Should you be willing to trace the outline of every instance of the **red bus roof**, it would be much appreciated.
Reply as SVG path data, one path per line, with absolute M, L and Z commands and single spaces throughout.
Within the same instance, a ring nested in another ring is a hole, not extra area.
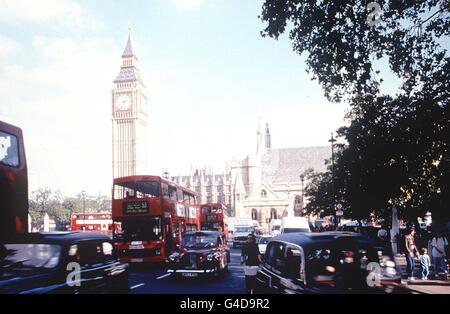
M 200 195 L 195 191 L 188 188 L 182 186 L 170 180 L 163 178 L 159 176 L 151 175 L 136 175 L 134 176 L 130 176 L 114 178 L 113 182 L 116 184 L 124 183 L 132 181 L 138 181 L 151 180 L 161 182 L 163 182 L 169 185 L 177 187 L 186 192 L 188 192 L 196 196 Z

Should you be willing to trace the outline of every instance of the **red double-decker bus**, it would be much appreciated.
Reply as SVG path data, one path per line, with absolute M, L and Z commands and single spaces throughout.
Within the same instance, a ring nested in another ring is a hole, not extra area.
M 71 230 L 74 231 L 88 232 L 99 233 L 107 235 L 112 235 L 112 217 L 111 213 L 73 213 L 71 220 Z
M 208 203 L 201 205 L 201 213 L 200 220 L 201 230 L 215 230 L 220 231 L 224 233 L 226 238 L 228 235 L 228 221 L 227 210 L 226 206 L 222 203 Z
M 28 229 L 28 180 L 27 167 L 22 130 L 17 127 L 4 122 L 0 121 L 0 241 L 6 238 L 23 233 L 27 233 Z
M 195 192 L 174 183 L 158 176 L 152 176 L 142 175 L 117 178 L 114 181 L 112 206 L 113 232 L 114 245 L 122 262 L 163 262 L 175 250 L 176 246 L 181 243 L 181 237 L 186 231 L 199 231 L 200 217 L 200 211 L 198 201 L 198 196 Z

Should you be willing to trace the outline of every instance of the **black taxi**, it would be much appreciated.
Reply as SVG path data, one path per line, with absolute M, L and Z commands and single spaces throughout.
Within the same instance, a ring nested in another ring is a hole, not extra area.
M 194 232 L 187 232 L 183 235 L 181 244 L 178 248 L 176 252 L 169 256 L 168 261 L 168 267 L 167 272 L 173 274 L 175 278 L 179 276 L 186 277 L 197 277 L 200 275 L 218 275 L 223 272 L 227 271 L 230 257 L 224 234 L 217 231 L 198 231 Z
M 321 233 L 297 233 L 283 234 L 275 237 L 268 243 L 264 261 L 256 276 L 257 292 L 264 293 L 299 294 L 318 293 L 409 293 L 401 284 L 401 277 L 398 271 L 390 249 L 386 247 L 381 243 L 371 240 L 358 233 L 344 232 L 323 232 Z
M 94 233 L 70 232 L 52 232 L 50 233 L 33 233 L 17 236 L 12 239 L 3 241 L 0 245 L 0 294 L 45 294 L 49 293 L 80 294 L 93 293 L 97 294 L 108 293 L 128 293 L 128 264 L 120 264 L 113 251 L 113 244 L 108 236 Z

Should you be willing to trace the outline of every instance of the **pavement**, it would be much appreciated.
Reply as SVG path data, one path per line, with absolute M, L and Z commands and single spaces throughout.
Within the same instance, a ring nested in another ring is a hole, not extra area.
M 406 258 L 401 256 L 396 256 L 395 259 L 397 265 L 401 271 L 403 275 L 402 283 L 414 294 L 450 294 L 450 280 L 435 280 L 437 279 L 422 280 L 417 278 L 413 281 L 406 280 Z M 416 261 L 416 266 L 414 274 L 417 276 L 419 273 L 419 267 Z M 433 274 L 431 271 L 431 276 Z M 433 278 L 433 276 L 428 277 Z

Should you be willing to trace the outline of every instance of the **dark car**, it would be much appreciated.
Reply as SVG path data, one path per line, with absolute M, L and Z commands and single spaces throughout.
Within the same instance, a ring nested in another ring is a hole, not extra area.
M 167 272 L 176 275 L 180 274 L 184 277 L 197 277 L 202 274 L 217 275 L 227 270 L 230 259 L 230 255 L 223 232 L 214 231 L 199 231 L 197 232 L 188 232 L 183 235 L 181 246 L 179 246 L 178 251 L 169 256 L 168 261 L 168 268 Z
M 128 264 L 123 264 L 118 261 L 113 252 L 113 244 L 108 236 L 100 234 L 73 232 L 31 233 L 3 242 L 0 246 L 0 293 L 27 294 L 62 293 L 66 294 L 105 293 L 128 293 Z
M 401 279 L 390 251 L 382 245 L 357 233 L 339 232 L 324 232 L 320 233 L 299 233 L 283 234 L 272 239 L 267 246 L 265 260 L 257 274 L 257 291 L 264 293 L 285 293 L 289 294 L 316 293 L 407 293 L 408 290 L 401 285 Z

